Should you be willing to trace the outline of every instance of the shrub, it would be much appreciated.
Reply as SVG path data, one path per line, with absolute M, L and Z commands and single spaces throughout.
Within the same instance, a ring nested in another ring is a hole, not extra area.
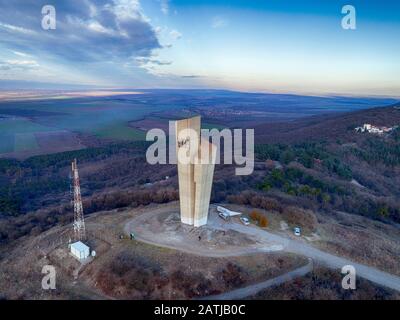
M 251 219 L 257 222 L 259 226 L 264 228 L 268 226 L 268 221 L 267 217 L 258 211 L 256 210 L 252 210 L 249 215 Z
M 302 227 L 302 228 L 307 230 L 312 231 L 316 228 L 317 223 L 317 219 L 315 215 L 312 211 L 308 210 L 304 210 L 299 208 L 290 206 L 285 209 L 282 214 L 283 218 L 290 224 Z
M 260 227 L 263 227 L 264 228 L 268 226 L 268 219 L 264 216 L 263 216 L 259 219 L 259 223 Z

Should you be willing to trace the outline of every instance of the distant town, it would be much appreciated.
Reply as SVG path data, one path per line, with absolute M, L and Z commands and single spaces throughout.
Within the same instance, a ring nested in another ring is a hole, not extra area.
M 389 133 L 398 128 L 398 126 L 389 127 L 383 126 L 376 126 L 369 124 L 365 124 L 361 127 L 357 127 L 354 129 L 356 132 L 365 133 L 365 132 L 375 134 L 380 134 Z

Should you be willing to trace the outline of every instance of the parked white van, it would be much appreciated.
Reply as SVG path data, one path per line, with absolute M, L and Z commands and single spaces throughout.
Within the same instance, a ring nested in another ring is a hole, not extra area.
M 219 217 L 225 220 L 229 220 L 230 216 L 227 212 L 218 212 Z

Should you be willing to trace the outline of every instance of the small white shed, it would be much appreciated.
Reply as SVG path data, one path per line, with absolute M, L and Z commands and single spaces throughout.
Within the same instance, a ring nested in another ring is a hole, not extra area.
M 217 210 L 218 212 L 226 215 L 230 217 L 238 215 L 240 215 L 243 213 L 239 212 L 232 211 L 228 209 L 221 206 L 217 206 Z
M 80 241 L 71 244 L 71 251 L 72 255 L 78 259 L 78 260 L 82 260 L 88 258 L 89 256 L 90 251 L 89 247 Z

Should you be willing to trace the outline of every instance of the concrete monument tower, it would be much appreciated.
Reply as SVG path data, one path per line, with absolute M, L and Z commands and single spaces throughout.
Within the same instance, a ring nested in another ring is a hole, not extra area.
M 200 128 L 201 118 L 199 116 L 191 118 L 176 121 L 175 128 L 179 185 L 181 219 L 182 223 L 193 225 L 196 227 L 207 224 L 208 214 L 216 155 L 216 146 L 207 140 L 201 139 L 200 134 Z

